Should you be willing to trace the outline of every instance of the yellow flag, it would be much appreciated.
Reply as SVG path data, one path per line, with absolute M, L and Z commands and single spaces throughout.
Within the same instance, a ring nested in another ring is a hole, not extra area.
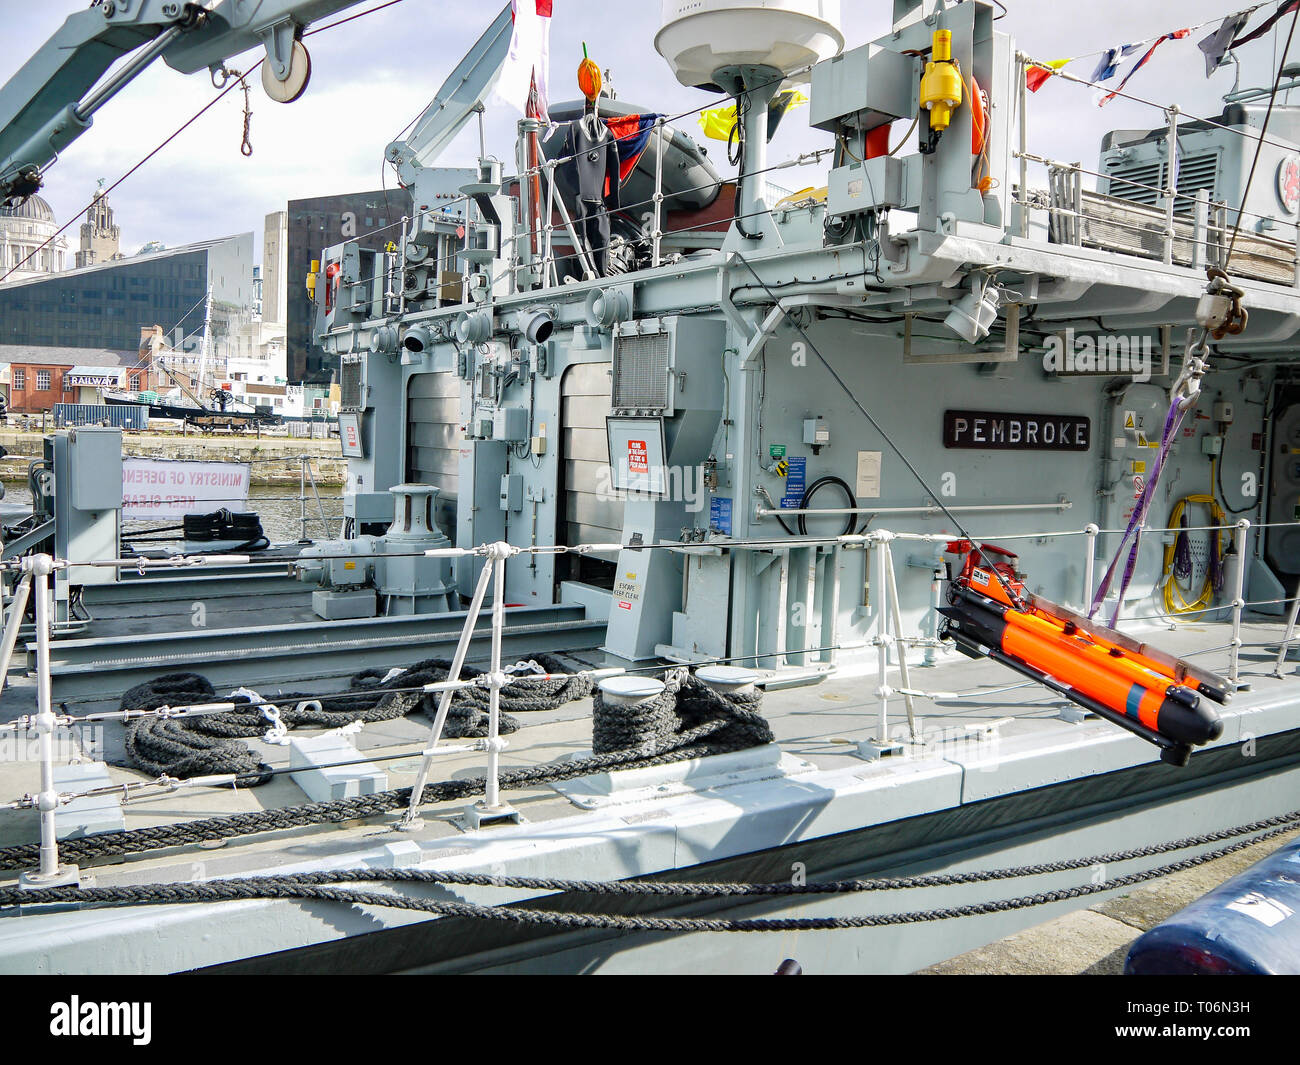
M 706 138 L 729 142 L 736 124 L 736 106 L 732 104 L 702 111 L 699 116 L 699 124 Z M 797 90 L 786 90 L 778 95 L 773 102 L 772 107 L 782 114 L 793 108 L 808 103 L 808 97 Z

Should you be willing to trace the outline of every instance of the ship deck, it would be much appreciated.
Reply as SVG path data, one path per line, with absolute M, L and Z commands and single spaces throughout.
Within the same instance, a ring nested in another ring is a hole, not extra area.
M 903 743 L 898 753 L 872 759 L 866 746 L 879 732 L 875 677 L 842 673 L 766 692 L 763 709 L 777 739 L 773 745 L 689 762 L 503 791 L 521 822 L 473 829 L 465 822 L 466 799 L 424 806 L 420 828 L 395 833 L 398 813 L 91 861 L 82 866 L 83 881 L 107 887 L 317 870 L 419 866 L 443 871 L 513 873 L 610 880 L 640 877 L 762 879 L 788 877 L 792 856 L 815 878 L 994 868 L 1140 846 L 1290 812 L 1300 783 L 1300 720 L 1295 655 L 1272 677 L 1283 619 L 1248 615 L 1242 625 L 1241 680 L 1246 686 L 1225 709 L 1224 736 L 1181 770 L 1159 763 L 1156 749 L 1103 719 L 1065 720 L 1060 697 L 996 664 L 944 652 L 934 667 L 913 666 L 910 684 L 934 695 L 915 699 L 920 743 L 909 743 L 903 697 L 889 702 L 889 734 Z M 386 907 L 253 901 L 80 910 L 29 908 L 0 914 L 0 970 L 116 972 L 269 967 L 275 971 L 493 970 L 590 971 L 595 956 L 609 972 L 681 967 L 672 939 L 643 933 L 626 956 L 573 934 L 538 953 L 522 930 Z M 835 947 L 873 971 L 911 971 L 1087 903 L 1063 902 L 976 921 L 856 932 Z M 286 773 L 255 789 L 199 788 L 134 796 L 121 807 L 127 830 L 297 805 L 309 798 Z M 536 766 L 580 756 L 591 749 L 591 699 L 525 715 L 502 757 L 502 768 Z M 430 724 L 420 713 L 364 727 L 352 740 L 396 788 L 413 783 Z M 1231 625 L 1209 621 L 1141 634 L 1164 649 L 1220 671 L 1227 669 Z M 408 885 L 388 890 L 482 904 L 518 903 L 549 892 Z M 0 803 L 39 790 L 34 739 L 22 759 L 0 762 Z M 705 935 L 699 946 L 700 972 L 767 965 L 763 958 L 737 961 L 735 937 Z M 899 898 L 872 895 L 804 902 L 801 916 L 899 908 Z M 121 758 L 122 725 L 83 726 L 78 745 L 113 762 Z M 0 812 L 0 847 L 38 839 L 34 810 Z M 439 758 L 433 781 L 480 776 L 487 755 L 468 751 Z M 975 902 L 1025 890 L 1023 885 L 935 889 L 936 904 Z M 31 679 L 19 679 L 0 700 L 4 720 L 34 710 Z M 288 749 L 252 742 L 267 764 L 286 767 Z M 572 650 L 564 656 L 575 666 L 604 666 L 602 652 Z M 1035 880 L 1036 890 L 1076 883 L 1082 873 Z M 110 767 L 114 785 L 147 779 L 135 770 Z M 1261 756 L 1250 764 L 1242 756 L 1251 737 L 1259 737 Z M 293 687 L 337 692 L 337 678 Z
M 855 769 L 868 774 L 943 762 L 974 762 L 1027 745 L 1058 745 L 1097 735 L 1119 738 L 1138 756 L 1155 760 L 1157 751 L 1101 719 L 1066 720 L 1064 698 L 992 661 L 974 661 L 945 649 L 934 666 L 910 665 L 911 686 L 931 694 L 913 699 L 919 742 L 912 741 L 903 695 L 890 697 L 887 734 L 901 749 L 875 758 L 868 745 L 879 736 L 880 704 L 873 673 L 837 672 L 791 684 L 775 671 L 760 671 L 775 680 L 762 705 L 782 754 L 811 770 Z M 305 803 L 309 799 L 287 773 L 256 789 L 218 788 L 134 797 L 122 806 L 127 829 Z M 1280 679 L 1272 676 L 1283 619 L 1248 614 L 1242 625 L 1241 680 L 1245 686 L 1226 707 L 1229 717 L 1281 702 L 1292 706 L 1292 727 L 1300 727 L 1300 700 L 1295 699 L 1298 648 L 1294 649 Z M 535 766 L 591 753 L 591 698 L 549 710 L 517 715 L 522 727 L 509 737 L 502 768 Z M 431 725 L 423 712 L 395 720 L 368 724 L 352 739 L 361 754 L 383 770 L 392 789 L 412 784 Z M 1232 631 L 1228 622 L 1200 622 L 1144 631 L 1143 636 L 1164 650 L 1226 675 Z M 65 749 L 107 761 L 114 784 L 149 780 L 145 774 L 113 764 L 124 760 L 123 724 L 78 725 L 74 735 L 62 734 Z M 575 816 L 584 810 L 549 786 L 512 790 L 507 797 L 530 824 Z M 33 758 L 0 762 L 0 803 L 39 790 L 39 766 Z M 427 808 L 425 834 L 431 838 L 462 836 L 463 800 Z M 30 678 L 14 679 L 0 700 L 0 722 L 35 712 L 35 690 Z M 33 840 L 37 837 L 37 817 L 31 810 L 0 813 L 0 847 Z M 451 779 L 482 774 L 485 756 L 479 751 L 441 757 L 433 779 Z M 288 748 L 249 739 L 262 761 L 280 770 L 288 766 Z M 595 648 L 561 655 L 576 669 L 604 667 L 609 661 Z M 119 622 L 154 632 L 159 619 L 137 604 Z M 341 690 L 337 679 L 322 678 L 289 686 L 294 692 L 325 693 Z M 115 707 L 116 699 L 85 698 L 68 708 L 76 713 Z M 262 685 L 252 676 L 245 683 L 272 700 L 284 687 Z M 266 841 L 226 845 L 226 851 L 266 848 Z M 1220 743 L 1236 742 L 1237 730 L 1229 727 Z M 327 832 L 338 843 L 338 826 L 305 831 Z M 892 665 L 889 684 L 900 687 L 897 665 Z M 258 617 L 279 610 L 273 601 Z M 317 730 L 295 730 L 292 735 L 313 735 Z

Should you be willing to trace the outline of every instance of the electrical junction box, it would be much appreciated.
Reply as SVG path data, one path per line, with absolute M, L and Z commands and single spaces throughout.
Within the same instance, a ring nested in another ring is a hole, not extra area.
M 507 474 L 502 476 L 501 481 L 500 493 L 501 509 L 508 512 L 520 511 L 522 509 L 523 479 L 520 474 Z
M 366 585 L 370 574 L 370 566 L 365 558 L 348 558 L 336 557 L 325 560 L 329 585 L 335 588 Z
M 121 433 L 119 429 L 97 428 L 77 428 L 69 431 L 68 435 L 71 506 L 76 510 L 86 512 L 113 510 L 120 508 L 123 502 L 123 467 L 121 449 Z
M 818 63 L 812 69 L 809 111 L 809 125 L 836 134 L 846 128 L 866 131 L 899 119 L 913 116 L 918 112 L 920 73 L 916 58 L 872 44 L 867 44 Z
M 830 215 L 836 217 L 855 215 L 880 207 L 907 209 L 915 208 L 919 202 L 921 189 L 921 171 L 913 156 L 906 159 L 884 156 L 860 162 L 855 162 L 831 170 L 828 176 L 827 208 Z
M 1213 407 L 1213 420 L 1220 423 L 1231 424 L 1234 419 L 1235 413 L 1233 404 L 1226 402 L 1216 402 Z
M 810 446 L 823 447 L 828 445 L 830 440 L 829 426 L 822 418 L 815 419 L 804 419 L 803 424 L 803 443 Z
M 1223 441 L 1223 437 L 1216 435 L 1207 435 L 1202 437 L 1201 442 L 1202 453 L 1209 456 L 1218 456 L 1222 454 Z
M 517 442 L 529 439 L 529 411 L 522 407 L 502 407 L 493 413 L 491 438 L 508 442 Z
M 378 523 L 391 524 L 394 514 L 393 494 L 386 493 L 346 493 L 343 498 L 343 513 L 345 518 L 351 518 L 356 526 Z

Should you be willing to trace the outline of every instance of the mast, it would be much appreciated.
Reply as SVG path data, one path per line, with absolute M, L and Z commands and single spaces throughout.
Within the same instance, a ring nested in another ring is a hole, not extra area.
M 201 396 L 204 392 L 204 376 L 209 352 L 212 300 L 212 289 L 210 285 L 206 293 L 204 325 L 200 351 L 199 364 L 196 379 L 196 392 Z M 207 404 L 200 402 L 200 406 L 204 408 Z

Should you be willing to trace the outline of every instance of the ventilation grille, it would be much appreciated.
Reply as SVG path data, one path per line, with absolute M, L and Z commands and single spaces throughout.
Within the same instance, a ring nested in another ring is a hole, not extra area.
M 1195 209 L 1194 199 L 1197 191 L 1206 190 L 1211 201 L 1224 198 L 1217 194 L 1218 154 L 1213 152 L 1189 157 L 1182 160 L 1178 174 L 1178 190 L 1181 195 L 1175 209 L 1176 214 L 1191 216 Z
M 617 337 L 613 352 L 613 382 L 612 407 L 619 409 L 663 409 L 669 407 L 669 360 L 670 344 L 667 332 Z
M 1163 160 L 1145 160 L 1121 164 L 1110 169 L 1108 194 L 1112 196 L 1153 208 L 1162 207 L 1164 198 L 1161 191 L 1165 186 L 1167 175 Z M 1218 151 L 1183 157 L 1179 160 L 1177 188 L 1179 195 L 1175 205 L 1175 215 L 1189 218 L 1195 210 L 1194 197 L 1199 190 L 1206 190 L 1211 200 L 1223 198 L 1217 195 Z
M 340 372 L 340 409 L 354 411 L 363 409 L 362 386 L 363 386 L 361 361 L 346 360 L 341 363 Z

